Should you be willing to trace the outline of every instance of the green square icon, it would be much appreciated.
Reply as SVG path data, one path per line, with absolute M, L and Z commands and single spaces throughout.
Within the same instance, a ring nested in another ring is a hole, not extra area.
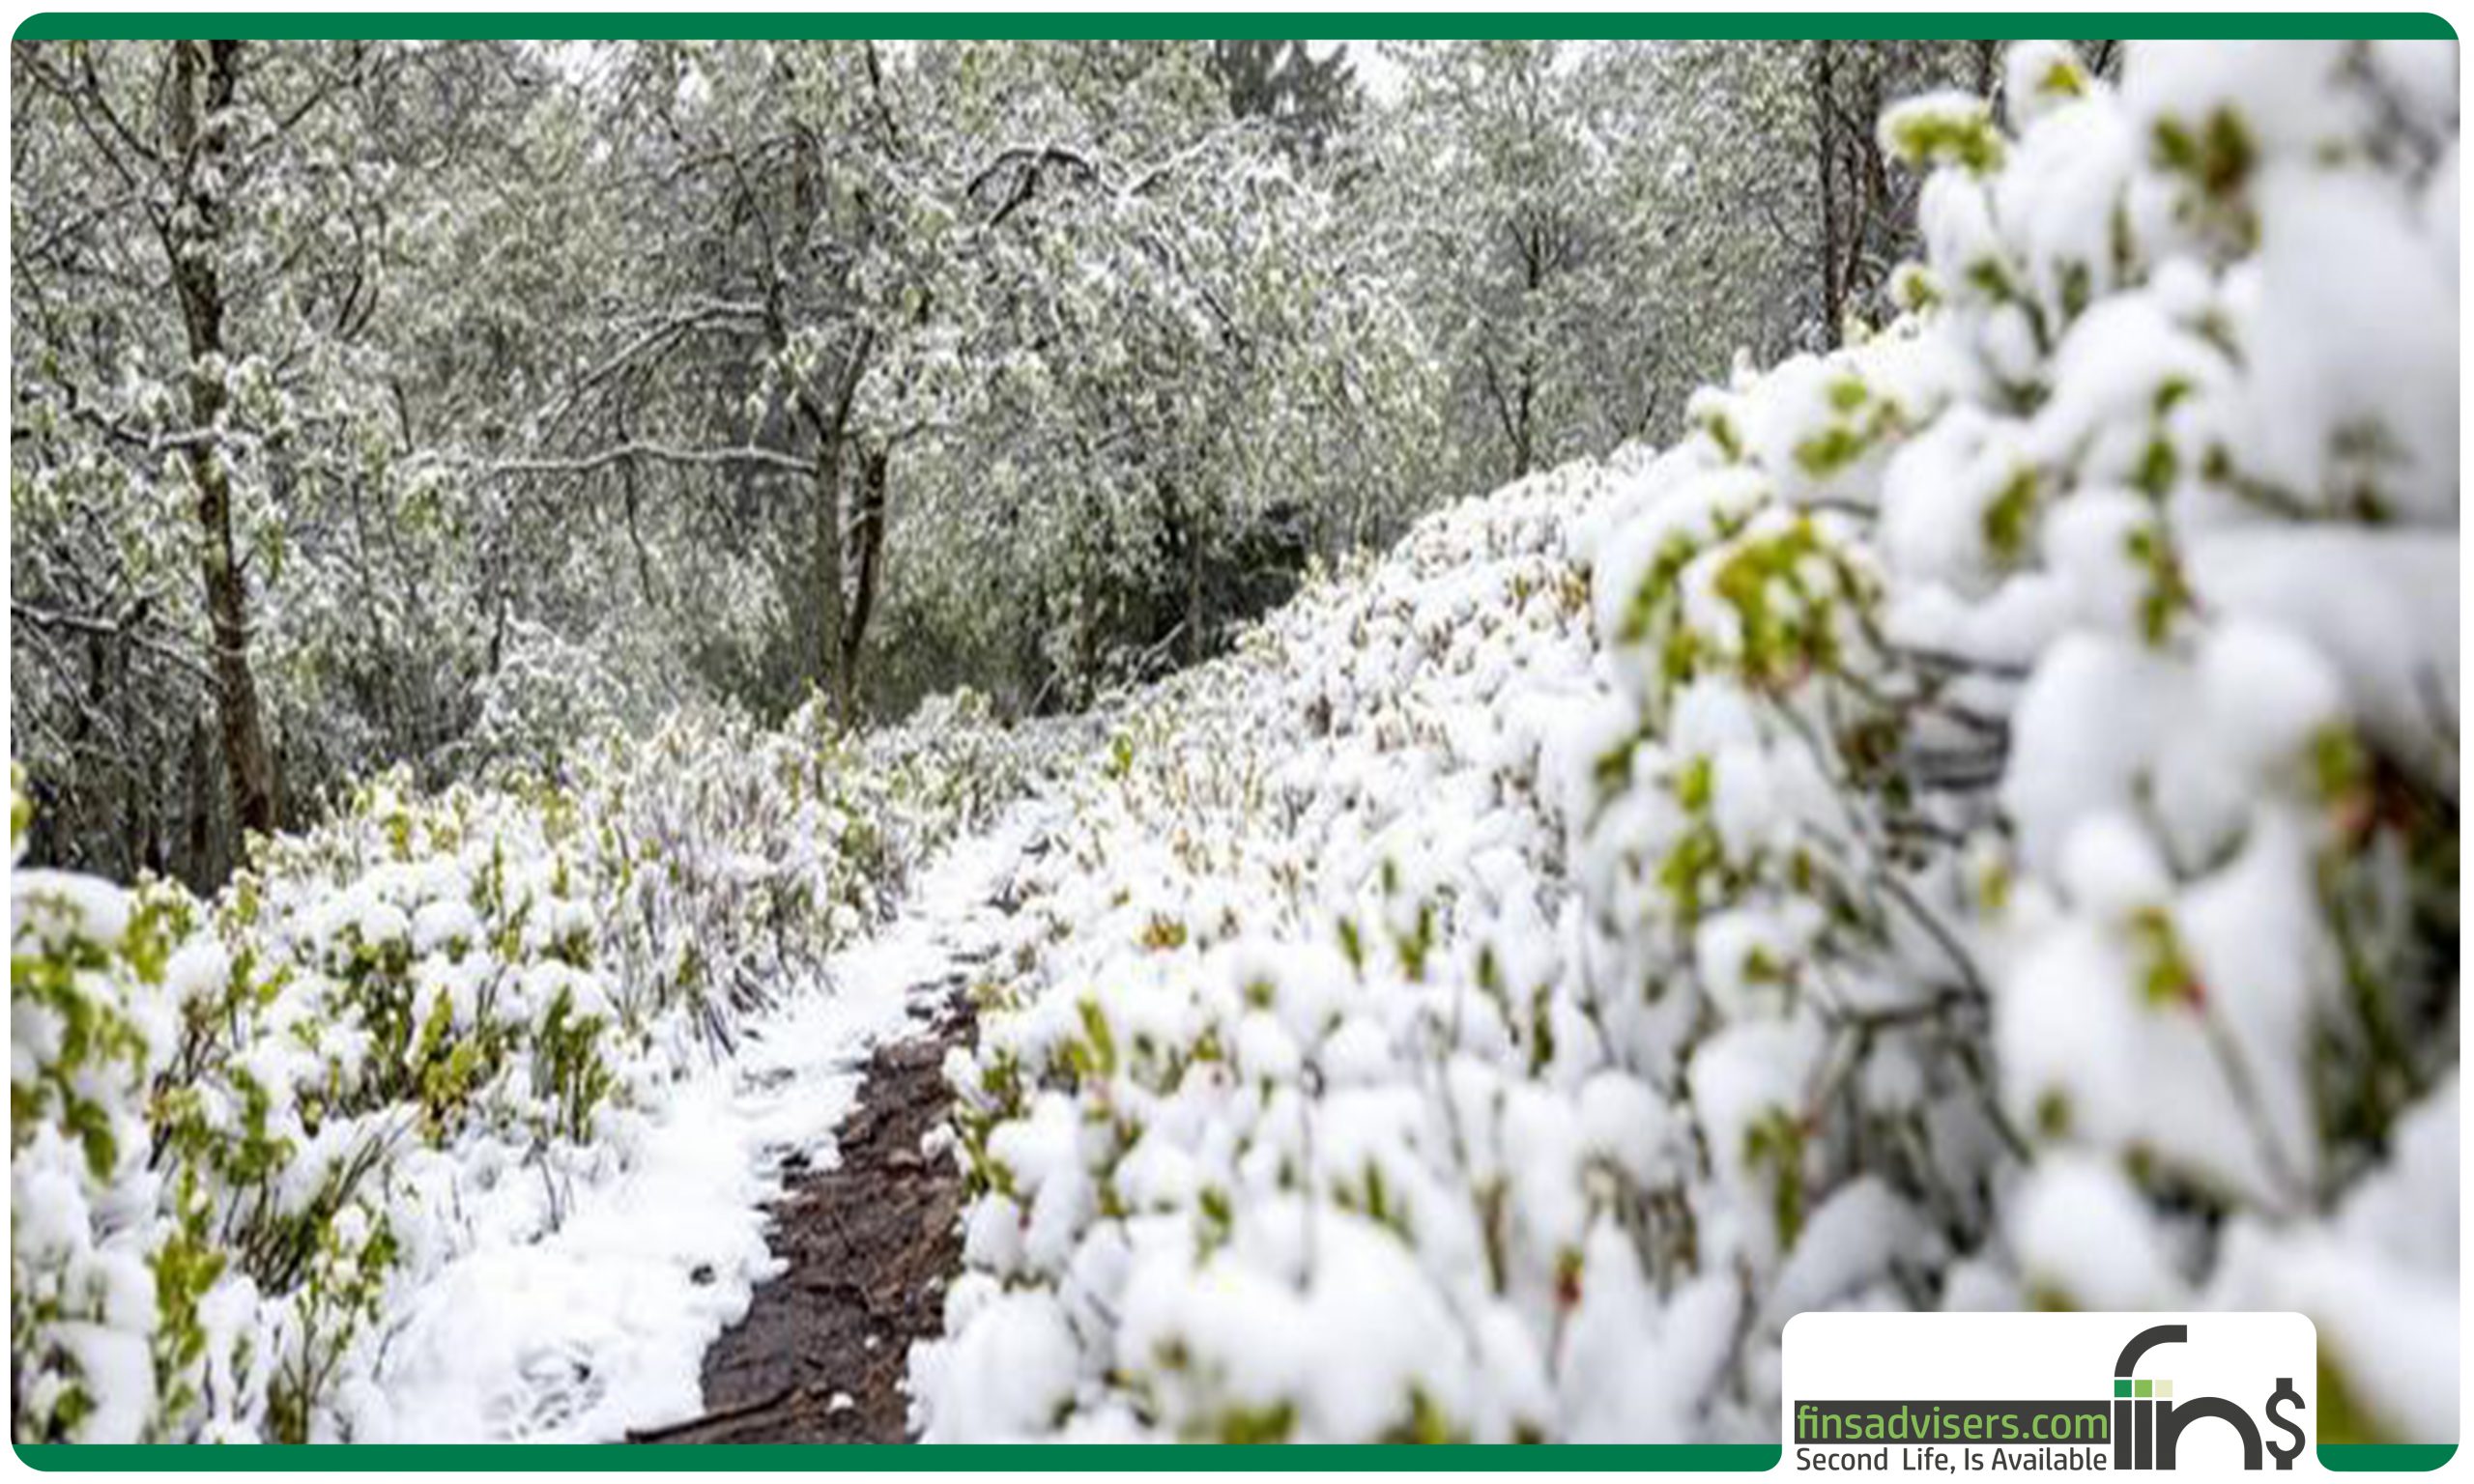
M 2133 1382 L 2127 1378 L 2116 1378 L 2114 1382 L 2114 1394 L 2117 1397 L 2130 1397 L 2133 1393 Z
M 2155 1384 L 2155 1393 L 2158 1398 L 2171 1398 L 2172 1394 L 2172 1384 L 2170 1380 L 2160 1379 Z
M 2145 1379 L 2142 1379 L 2137 1382 L 2136 1394 L 2143 1398 L 2151 1396 L 2153 1392 L 2153 1382 Z

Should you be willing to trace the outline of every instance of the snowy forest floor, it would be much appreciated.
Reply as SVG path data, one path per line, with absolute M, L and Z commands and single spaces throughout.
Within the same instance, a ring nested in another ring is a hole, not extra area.
M 948 869 L 995 893 L 978 899 L 932 899 L 887 927 L 888 939 L 924 936 L 937 948 L 930 977 L 906 989 L 910 1017 L 900 1034 L 876 1043 L 858 1089 L 859 1103 L 833 1131 L 831 1155 L 816 1161 L 794 1151 L 783 1162 L 787 1189 L 774 1204 L 767 1243 L 784 1270 L 756 1290 L 749 1310 L 705 1354 L 703 1368 L 704 1413 L 687 1421 L 633 1432 L 629 1441 L 651 1442 L 901 1442 L 909 1437 L 904 1379 L 910 1345 L 939 1332 L 944 1288 L 961 1267 L 962 1174 L 951 1159 L 932 1156 L 922 1145 L 942 1125 L 953 1099 L 942 1070 L 947 1050 L 969 1043 L 976 1021 L 969 991 L 972 973 L 1000 951 L 985 915 L 1014 909 L 1002 869 L 1044 846 L 1016 827 L 961 842 L 948 856 Z
M 586 1193 L 554 1237 L 532 1245 L 480 1247 L 434 1286 L 398 1345 L 398 1406 L 408 1437 L 525 1441 L 902 1441 L 906 1404 L 899 1386 L 910 1340 L 933 1330 L 959 1254 L 952 1227 L 962 1190 L 951 1160 L 927 1156 L 920 1144 L 949 1099 L 939 1070 L 946 1048 L 971 1031 L 966 990 L 975 970 L 1011 947 L 1014 870 L 1046 847 L 1046 806 L 1032 798 L 982 833 L 959 839 L 915 878 L 903 909 L 877 933 L 834 956 L 821 982 L 789 986 L 724 1057 L 670 1091 L 639 1163 L 621 1180 Z
M 757 1290 L 749 1313 L 717 1340 L 703 1363 L 705 1413 L 690 1422 L 635 1434 L 632 1441 L 674 1442 L 899 1442 L 908 1436 L 904 1380 L 909 1345 L 940 1331 L 942 1292 L 960 1267 L 961 1177 L 951 1161 L 924 1158 L 920 1140 L 941 1121 L 953 1098 L 939 1070 L 946 1050 L 969 1038 L 973 1018 L 960 975 L 944 985 L 936 1017 L 919 1033 L 877 1048 L 866 1069 L 860 1106 L 835 1134 L 837 1157 L 829 1169 L 800 1168 L 778 1203 L 768 1242 L 786 1271 Z

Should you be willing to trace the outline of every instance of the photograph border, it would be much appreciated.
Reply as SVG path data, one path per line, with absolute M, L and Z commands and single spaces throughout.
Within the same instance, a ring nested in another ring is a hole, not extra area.
M 176 40 L 209 34 L 242 40 L 491 40 L 519 41 L 939 39 L 1047 40 L 1367 37 L 1390 40 L 1491 39 L 1832 40 L 1940 39 L 2460 40 L 2456 27 L 2435 12 L 1740 12 L 1520 13 L 1255 12 L 424 13 L 43 12 L 23 18 L 13 38 L 46 41 Z M 634 1444 L 476 1443 L 345 1444 L 340 1446 L 11 1443 L 24 1465 L 41 1471 L 785 1471 L 789 1470 L 1279 1471 L 1767 1471 L 1782 1463 L 1782 1443 L 1559 1444 L 1510 1453 L 1515 1444 L 1371 1445 L 1367 1444 L 864 1444 L 704 1443 L 690 1456 Z M 2319 1466 L 2335 1471 L 2431 1472 L 2448 1465 L 2458 1444 L 2319 1444 Z

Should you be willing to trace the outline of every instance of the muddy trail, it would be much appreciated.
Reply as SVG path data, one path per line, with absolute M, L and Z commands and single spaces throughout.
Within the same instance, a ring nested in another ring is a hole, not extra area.
M 791 1167 L 769 1241 L 787 1270 L 757 1289 L 746 1317 L 720 1335 L 703 1361 L 704 1415 L 683 1423 L 631 1435 L 631 1441 L 653 1442 L 899 1442 L 906 1440 L 904 1378 L 910 1344 L 937 1330 L 945 1283 L 960 1267 L 961 1177 L 949 1159 L 923 1156 L 921 1138 L 941 1121 L 952 1099 L 939 1070 L 947 1047 L 967 1042 L 974 1022 L 962 974 L 935 992 L 921 992 L 928 1018 L 916 1033 L 874 1049 L 858 1103 L 835 1136 L 840 1158 L 828 1169 Z
M 701 1373 L 704 1413 L 686 1421 L 628 1434 L 641 1442 L 901 1442 L 908 1440 L 905 1383 L 909 1347 L 939 1332 L 945 1287 L 961 1268 L 962 1174 L 949 1156 L 923 1153 L 923 1139 L 945 1119 L 953 1099 L 941 1070 L 948 1049 L 970 1043 L 977 1026 L 969 990 L 1000 952 L 1005 933 L 993 928 L 1020 909 L 1011 871 L 1050 847 L 1037 832 L 1006 851 L 997 875 L 954 907 L 919 920 L 934 946 L 906 991 L 910 1015 L 904 1033 L 877 1042 L 869 1053 L 855 1104 L 833 1133 L 833 1154 L 812 1163 L 795 1153 L 787 1158 L 767 1240 L 784 1270 L 755 1289 L 748 1312 L 705 1351 Z

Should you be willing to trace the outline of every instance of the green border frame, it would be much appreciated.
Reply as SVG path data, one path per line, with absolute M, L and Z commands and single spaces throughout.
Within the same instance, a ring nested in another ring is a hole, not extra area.
M 1499 37 L 1660 39 L 2286 39 L 2459 40 L 2448 19 L 2430 12 L 2177 13 L 2173 12 L 2024 12 L 2001 13 L 1703 13 L 1404 14 L 1384 13 L 660 13 L 591 14 L 538 13 L 35 13 L 16 27 L 15 40 L 164 40 L 209 34 L 245 40 L 778 40 L 888 37 L 1074 40 L 1131 36 L 1168 39 L 1371 36 L 1406 40 Z M 1569 1444 L 1523 1451 L 1470 1444 L 1411 1448 L 1312 1444 L 1273 1446 L 957 1445 L 712 1444 L 689 1453 L 619 1444 L 383 1444 L 322 1448 L 11 1444 L 27 1466 L 42 1471 L 425 1470 L 592 1471 L 1005 1469 L 1049 1470 L 1336 1471 L 1769 1471 L 1783 1461 L 1783 1444 Z M 2444 1468 L 2457 1444 L 2321 1444 L 2316 1450 L 2322 1467 L 2335 1471 L 2424 1472 Z
M 26 17 L 14 35 L 22 40 L 164 40 L 209 33 L 245 40 L 431 39 L 569 40 L 932 38 L 1062 40 L 1124 37 L 1174 39 L 1366 35 L 1410 40 L 1494 37 L 1585 38 L 1804 39 L 2112 38 L 2456 40 L 2449 21 L 2430 12 L 2235 14 L 2153 12 L 1883 13 L 1852 15 L 1827 12 L 1401 14 L 1371 13 L 898 13 L 564 14 L 513 13 L 227 14 L 43 12 Z
M 84 1471 L 108 1470 L 202 1471 L 404 1470 L 648 1471 L 832 1470 L 865 1469 L 908 1471 L 1037 1470 L 1326 1471 L 1763 1471 L 1776 1467 L 1784 1453 L 1780 1444 L 1570 1444 L 1521 1449 L 1510 1445 L 1205 1444 L 703 1444 L 686 1448 L 611 1444 L 377 1444 L 297 1447 L 55 1443 L 16 1445 L 17 1456 L 36 1469 Z
M 43 1471 L 751 1471 L 880 1470 L 889 1471 L 1068 1470 L 1096 1473 L 1136 1470 L 1216 1471 L 1663 1471 L 1757 1472 L 1774 1470 L 1784 1457 L 1782 1444 L 1568 1444 L 1532 1448 L 1473 1444 L 1418 1447 L 1342 1444 L 1231 1445 L 1002 1444 L 704 1444 L 689 1449 L 620 1444 L 378 1444 L 302 1447 L 52 1443 L 12 1445 L 19 1460 Z M 2447 1466 L 2457 1444 L 2322 1444 L 2316 1448 L 2320 1466 L 2333 1471 L 2429 1472 Z
M 2316 1451 L 2321 1467 L 2332 1471 L 2428 1472 L 2444 1468 L 2457 1452 L 2457 1443 L 2433 1444 L 2317 1444 Z

